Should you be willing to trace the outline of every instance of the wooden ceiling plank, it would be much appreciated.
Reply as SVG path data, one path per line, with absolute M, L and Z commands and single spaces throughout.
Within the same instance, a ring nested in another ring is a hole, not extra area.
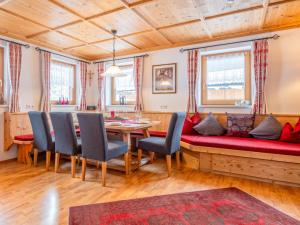
M 65 48 L 62 50 L 66 50 L 64 51 L 75 49 L 81 47 L 87 46 L 90 44 L 80 44 L 82 45 L 78 45 Z
M 83 21 L 91 24 L 97 27 L 103 31 L 107 33 L 111 34 L 111 31 L 108 30 L 97 24 L 89 19 L 87 19 L 83 17 L 79 14 L 73 10 L 66 6 L 62 4 L 55 0 L 48 0 L 52 3 L 73 14 L 79 17 Z M 121 37 L 117 36 L 117 38 L 121 39 L 121 40 L 126 42 L 133 47 L 139 49 L 138 47 L 131 43 L 127 41 L 122 39 Z
M 271 2 L 270 1 L 269 6 L 273 6 L 278 5 L 289 3 L 298 1 L 300 0 L 283 0 L 275 2 Z
M 0 3 L 0 7 L 6 4 L 10 1 L 12 0 L 1 0 Z
M 195 1 L 196 0 L 193 0 L 194 7 L 196 8 L 198 12 L 198 16 L 201 21 L 202 26 L 205 31 L 210 38 L 213 38 L 213 36 L 211 32 L 208 27 L 207 22 L 206 24 L 205 17 L 203 15 L 202 11 L 200 7 Z
M 14 16 L 30 22 L 34 24 L 38 25 L 45 28 L 46 29 L 51 29 L 51 28 L 45 25 L 30 19 L 31 18 L 28 18 L 18 14 L 6 9 L 2 8 L 0 8 L 0 10 L 4 12 Z
M 84 18 L 87 20 L 90 20 L 100 17 L 111 14 L 115 13 L 119 11 L 121 11 L 127 8 L 123 6 L 121 7 L 120 7 L 107 11 L 101 13 L 88 17 Z
M 130 4 L 128 3 L 129 8 L 133 8 L 146 4 L 153 2 L 155 0 L 141 0 Z
M 265 23 L 266 17 L 267 17 L 268 7 L 270 3 L 270 0 L 263 0 L 263 5 L 262 18 L 260 26 L 263 27 Z
M 260 9 L 264 8 L 263 7 L 262 5 L 258 5 L 256 6 L 255 6 L 247 8 L 235 10 L 223 13 L 210 16 L 207 16 L 206 19 L 207 20 L 223 17 L 231 15 L 236 14 L 252 11 Z
M 157 27 L 157 30 L 160 30 L 172 28 L 176 27 L 183 26 L 187 25 L 201 22 L 201 19 L 194 19 L 196 20 L 184 21 L 186 22 L 177 23 L 165 26 L 159 27 Z
M 130 10 L 134 13 L 145 23 L 152 28 L 152 30 L 156 32 L 159 35 L 167 42 L 170 44 L 172 44 L 172 42 L 162 33 L 151 23 L 141 14 L 134 8 L 131 8 L 129 3 L 125 0 L 119 0 L 126 8 Z

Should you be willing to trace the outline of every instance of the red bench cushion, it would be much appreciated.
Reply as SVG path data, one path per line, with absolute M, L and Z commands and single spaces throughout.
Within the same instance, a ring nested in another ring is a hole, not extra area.
M 27 134 L 25 135 L 19 135 L 14 137 L 15 140 L 22 141 L 33 141 L 34 140 L 33 135 L 34 134 Z
M 250 151 L 269 153 L 289 155 L 300 156 L 300 144 L 292 143 L 288 143 L 279 141 L 271 140 L 266 140 L 251 138 L 245 138 L 225 136 L 211 136 L 189 135 L 182 135 L 181 141 L 197 146 L 201 146 L 221 148 Z

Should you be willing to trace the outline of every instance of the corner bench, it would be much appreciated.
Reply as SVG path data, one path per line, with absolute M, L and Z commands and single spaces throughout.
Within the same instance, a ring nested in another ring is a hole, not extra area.
M 273 183 L 283 184 L 293 186 L 300 186 L 300 144 L 283 142 L 271 140 L 263 140 L 252 138 L 243 138 L 223 136 L 182 135 L 181 140 L 181 149 L 183 156 L 183 162 L 185 166 L 205 172 L 209 172 L 233 176 L 243 177 Z M 160 137 L 166 137 L 166 132 L 160 131 L 150 131 L 150 135 Z M 135 132 L 137 136 L 142 134 Z
M 201 171 L 216 173 L 249 178 L 267 182 L 291 185 L 296 186 L 300 186 L 300 144 L 288 143 L 270 140 L 261 140 L 253 138 L 243 138 L 223 136 L 213 137 L 208 137 L 197 135 L 182 135 L 181 144 L 185 164 L 189 167 L 197 169 Z

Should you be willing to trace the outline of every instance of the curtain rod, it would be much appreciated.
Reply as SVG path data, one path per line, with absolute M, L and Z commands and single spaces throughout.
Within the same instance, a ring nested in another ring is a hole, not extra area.
M 78 59 L 73 57 L 67 56 L 57 53 L 43 49 L 42 49 L 38 47 L 36 47 L 35 50 L 37 51 L 41 51 L 46 52 L 59 56 L 66 58 L 67 58 L 81 62 L 84 62 L 90 64 L 90 62 L 83 60 Z
M 22 46 L 26 48 L 29 48 L 31 46 L 29 44 L 25 44 L 17 42 L 2 38 L 0 38 L 0 40 L 8 42 Z
M 146 57 L 150 55 L 148 54 L 144 54 L 142 55 L 133 56 L 129 57 L 119 58 L 115 59 L 115 61 L 118 61 L 126 59 L 130 59 L 140 57 Z M 94 62 L 92 63 L 95 64 L 106 62 L 110 62 L 114 60 L 111 59 L 109 60 L 102 60 Z
M 279 38 L 280 36 L 277 34 L 274 35 L 269 37 L 267 37 L 254 39 L 250 39 L 242 41 L 239 41 L 227 43 L 211 45 L 198 47 L 185 49 L 180 49 L 181 54 L 182 53 L 186 51 L 198 49 L 200 49 L 214 47 L 227 45 L 241 43 L 247 42 L 260 40 L 273 39 L 275 40 Z

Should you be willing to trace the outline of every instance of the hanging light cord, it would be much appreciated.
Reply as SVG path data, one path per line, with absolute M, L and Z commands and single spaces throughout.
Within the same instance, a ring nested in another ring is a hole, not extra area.
M 113 36 L 113 66 L 115 66 L 115 46 L 116 32 L 115 30 L 112 30 Z

